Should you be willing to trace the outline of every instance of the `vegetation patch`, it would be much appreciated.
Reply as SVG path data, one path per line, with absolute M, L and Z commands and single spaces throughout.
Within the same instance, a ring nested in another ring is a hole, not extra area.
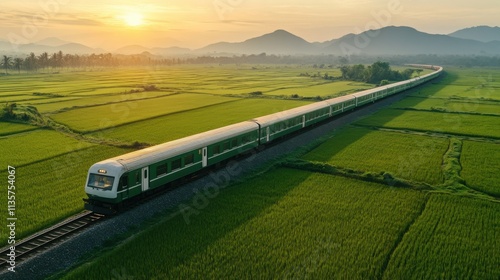
M 113 269 L 122 268 L 124 261 L 140 255 L 156 256 L 145 262 L 127 262 L 126 275 L 132 277 L 169 279 L 174 278 L 240 279 L 249 277 L 262 278 L 305 278 L 324 279 L 335 275 L 341 278 L 375 278 L 381 274 L 384 262 L 408 227 L 419 214 L 426 198 L 421 192 L 387 187 L 376 184 L 327 175 L 287 169 L 277 169 L 225 190 L 215 198 L 197 215 L 189 216 L 189 225 L 182 214 L 160 222 L 131 238 L 110 252 L 93 258 L 86 264 L 70 272 L 64 279 L 75 279 L 101 277 L 112 277 Z
M 399 178 L 407 179 L 411 181 L 432 184 L 440 184 L 443 180 L 441 170 L 442 156 L 447 148 L 448 144 L 446 139 L 381 131 L 376 131 L 364 128 L 354 127 L 349 127 L 331 138 L 312 151 L 302 157 L 304 160 L 323 162 L 332 165 L 355 170 L 361 170 L 378 174 L 382 172 L 388 172 Z
M 489 116 L 465 114 L 414 111 L 390 109 L 386 109 L 379 112 L 370 117 L 359 121 L 357 124 L 368 126 L 402 129 L 407 129 L 421 131 L 429 131 L 443 133 L 447 133 L 455 135 L 471 136 L 488 137 L 498 139 L 500 138 L 500 131 L 497 126 L 499 117 L 495 116 Z
M 466 185 L 474 189 L 491 195 L 500 198 L 500 184 L 499 180 L 500 160 L 500 144 L 485 143 L 472 141 L 464 141 L 461 154 L 460 161 L 462 168 L 461 177 L 465 179 Z
M 456 196 L 435 194 L 431 196 L 422 214 L 410 228 L 392 255 L 382 279 L 429 279 L 433 278 L 456 279 L 495 279 L 500 273 L 500 268 L 498 256 L 500 249 L 498 234 L 500 210 L 500 203 L 494 203 L 486 201 Z

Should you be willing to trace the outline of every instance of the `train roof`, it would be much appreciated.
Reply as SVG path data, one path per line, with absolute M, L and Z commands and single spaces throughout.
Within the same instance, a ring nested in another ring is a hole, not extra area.
M 127 170 L 133 170 L 162 160 L 168 158 L 180 155 L 184 153 L 202 148 L 214 143 L 242 134 L 258 130 L 258 127 L 256 123 L 249 121 L 239 123 L 212 130 L 186 137 L 150 147 L 122 155 L 96 163 L 96 165 L 110 165 L 115 166 L 118 164 L 122 166 Z
M 330 105 L 323 101 L 305 105 L 284 111 L 264 116 L 252 119 L 252 121 L 256 122 L 263 126 L 266 126 L 278 122 L 282 120 L 300 116 L 311 111 L 312 111 L 328 107 Z

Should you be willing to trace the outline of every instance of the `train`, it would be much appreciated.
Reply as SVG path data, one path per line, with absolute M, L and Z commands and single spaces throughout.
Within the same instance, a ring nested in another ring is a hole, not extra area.
M 351 94 L 317 102 L 288 110 L 260 117 L 150 147 L 101 161 L 94 164 L 89 168 L 85 186 L 86 198 L 84 198 L 84 208 L 91 211 L 104 214 L 113 214 L 130 201 L 207 168 L 239 155 L 246 153 L 284 137 L 345 112 L 375 101 L 401 92 L 436 78 L 440 75 L 443 70 L 441 66 L 409 64 L 408 66 L 430 69 L 434 71 L 423 76 L 370 89 Z

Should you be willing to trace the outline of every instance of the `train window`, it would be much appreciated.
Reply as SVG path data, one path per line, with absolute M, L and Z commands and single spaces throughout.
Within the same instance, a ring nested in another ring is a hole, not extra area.
M 90 187 L 99 188 L 105 190 L 111 190 L 113 185 L 114 179 L 114 177 L 102 175 L 94 174 L 90 174 L 89 177 L 88 186 Z
M 194 163 L 194 155 L 192 154 L 190 154 L 184 157 L 184 163 L 185 165 L 189 165 Z
M 126 189 L 128 186 L 128 177 L 126 173 L 125 175 L 121 177 L 120 181 L 120 185 L 121 189 Z
M 223 150 L 225 151 L 230 150 L 230 145 L 229 141 L 225 142 L 223 144 Z
M 213 145 L 213 154 L 215 155 L 220 153 L 220 147 L 219 145 L 215 145 L 214 147 Z
M 137 185 L 140 181 L 140 174 L 138 170 L 136 173 L 136 179 L 135 177 L 136 181 L 136 183 Z
M 233 139 L 231 145 L 233 148 L 238 146 L 238 140 L 237 139 Z
M 177 159 L 173 161 L 172 162 L 172 171 L 176 170 L 181 168 L 182 165 L 180 157 L 179 159 Z
M 161 165 L 157 166 L 156 171 L 156 175 L 157 177 L 161 175 L 167 174 L 167 164 L 159 164 Z

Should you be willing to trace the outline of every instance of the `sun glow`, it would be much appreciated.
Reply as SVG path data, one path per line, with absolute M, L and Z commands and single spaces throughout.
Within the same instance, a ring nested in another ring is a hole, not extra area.
M 123 19 L 126 25 L 134 27 L 139 26 L 144 24 L 143 17 L 141 14 L 137 13 L 128 13 L 123 16 Z

